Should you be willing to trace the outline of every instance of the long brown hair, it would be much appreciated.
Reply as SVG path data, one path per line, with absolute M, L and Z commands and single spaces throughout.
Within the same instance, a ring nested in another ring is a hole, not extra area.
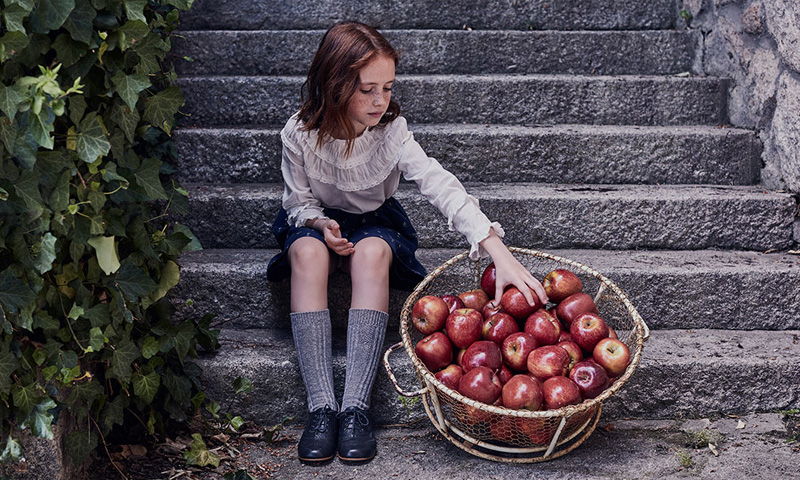
M 335 132 L 344 132 L 346 140 L 345 156 L 350 155 L 356 135 L 355 131 L 347 117 L 347 104 L 357 89 L 360 69 L 378 54 L 393 59 L 396 65 L 398 61 L 398 53 L 380 33 L 370 26 L 356 22 L 341 22 L 332 26 L 323 37 L 309 70 L 308 76 L 302 87 L 301 96 L 302 104 L 298 118 L 304 122 L 303 131 L 318 129 L 317 148 L 321 146 L 327 138 Z M 383 126 L 395 119 L 400 114 L 400 105 L 392 99 L 378 126 Z

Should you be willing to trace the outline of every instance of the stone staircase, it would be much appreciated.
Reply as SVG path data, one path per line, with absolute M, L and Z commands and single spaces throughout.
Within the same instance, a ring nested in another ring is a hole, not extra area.
M 288 283 L 270 285 L 265 278 L 266 262 L 277 250 L 269 228 L 281 198 L 279 130 L 299 107 L 300 85 L 322 33 L 336 20 L 355 19 L 378 26 L 401 53 L 395 94 L 420 145 L 463 181 L 488 215 L 506 227 L 506 244 L 554 252 L 590 265 L 615 280 L 629 296 L 653 332 L 636 373 L 622 391 L 606 403 L 604 417 L 671 418 L 729 412 L 764 412 L 800 406 L 800 257 L 786 253 L 797 244 L 792 232 L 797 206 L 793 196 L 759 187 L 761 147 L 754 132 L 727 126 L 727 80 L 700 76 L 696 33 L 673 29 L 678 17 L 675 0 L 564 0 L 560 1 L 490 0 L 376 2 L 372 0 L 301 2 L 241 0 L 196 0 L 174 45 L 178 53 L 195 59 L 179 65 L 180 83 L 186 93 L 188 117 L 176 135 L 181 182 L 189 189 L 192 212 L 185 220 L 207 249 L 182 257 L 182 279 L 175 300 L 193 299 L 187 313 L 217 312 L 223 347 L 219 354 L 203 357 L 205 387 L 219 399 L 231 398 L 233 379 L 242 375 L 255 381 L 256 391 L 233 404 L 234 411 L 267 426 L 291 415 L 304 422 L 305 399 L 288 324 Z M 420 260 L 430 269 L 468 247 L 459 234 L 448 232 L 440 214 L 409 184 L 397 194 L 420 232 Z M 372 400 L 378 424 L 402 423 L 425 416 L 420 406 L 407 409 L 381 371 Z M 347 277 L 336 274 L 330 294 L 334 326 L 335 373 L 341 393 L 344 367 L 345 314 L 350 293 Z M 387 347 L 398 340 L 398 318 L 405 293 L 392 291 Z M 403 354 L 396 354 L 401 383 L 410 388 L 417 383 Z

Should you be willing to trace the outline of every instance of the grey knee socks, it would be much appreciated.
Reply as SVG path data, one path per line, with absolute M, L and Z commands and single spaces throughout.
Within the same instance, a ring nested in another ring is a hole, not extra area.
M 309 412 L 327 405 L 338 412 L 338 405 L 335 400 L 332 364 L 331 325 L 329 309 L 319 311 L 291 313 L 291 325 L 301 373 L 306 389 Z
M 380 311 L 367 309 L 350 309 L 347 335 L 346 376 L 344 394 L 342 404 L 342 410 L 353 406 L 364 409 L 369 408 L 369 399 L 381 355 L 388 318 L 388 314 Z

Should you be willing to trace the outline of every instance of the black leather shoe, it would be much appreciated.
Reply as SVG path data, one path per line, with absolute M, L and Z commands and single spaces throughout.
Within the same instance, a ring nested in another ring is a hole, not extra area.
M 376 453 L 376 441 L 373 432 L 373 424 L 368 411 L 357 407 L 349 407 L 339 414 L 339 418 L 338 455 L 340 459 L 353 462 L 366 461 L 372 459 Z
M 336 411 L 327 406 L 315 410 L 310 413 L 308 422 L 298 444 L 298 456 L 301 461 L 310 462 L 321 462 L 332 459 L 336 452 L 338 428 L 338 420 Z

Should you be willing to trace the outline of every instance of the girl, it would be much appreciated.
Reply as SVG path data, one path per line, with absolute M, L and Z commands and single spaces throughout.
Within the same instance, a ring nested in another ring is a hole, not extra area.
M 464 234 L 471 245 L 470 258 L 477 259 L 489 253 L 497 267 L 497 301 L 506 285 L 514 284 L 533 302 L 529 285 L 544 303 L 547 299 L 541 284 L 515 259 L 502 242 L 503 229 L 483 215 L 475 198 L 467 194 L 461 183 L 434 159 L 427 157 L 408 129 L 398 104 L 391 97 L 398 55 L 386 39 L 374 29 L 361 23 L 347 22 L 335 24 L 322 39 L 303 87 L 302 106 L 281 131 L 283 150 L 281 166 L 285 187 L 280 211 L 272 227 L 282 251 L 269 262 L 269 280 L 291 279 L 291 325 L 301 373 L 306 389 L 310 419 L 297 447 L 300 460 L 313 462 L 331 459 L 337 452 L 342 460 L 365 461 L 375 456 L 376 447 L 369 410 L 369 399 L 383 344 L 387 324 L 389 287 L 409 289 L 424 278 L 425 270 L 415 257 L 418 238 L 405 212 L 394 197 L 401 175 L 417 183 L 423 195 L 445 215 L 449 226 Z M 327 299 L 328 275 L 339 267 L 349 273 L 353 287 L 348 320 L 345 387 L 341 405 L 335 399 L 332 369 L 331 328 Z

